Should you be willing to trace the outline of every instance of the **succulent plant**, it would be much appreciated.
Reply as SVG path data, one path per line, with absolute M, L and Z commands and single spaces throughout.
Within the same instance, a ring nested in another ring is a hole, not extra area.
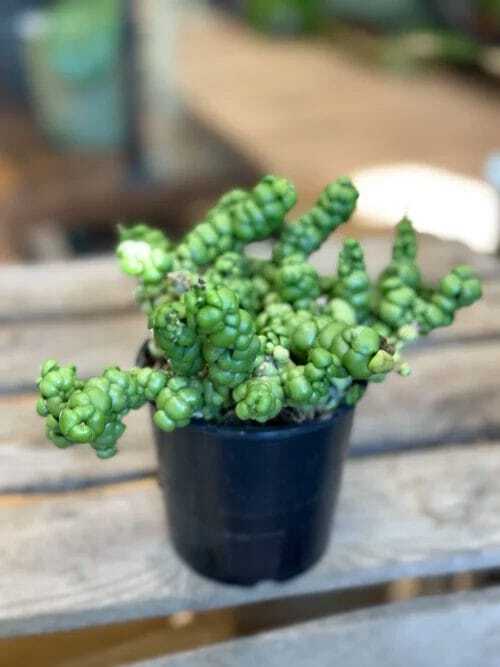
M 330 415 L 342 405 L 353 406 L 361 399 L 369 383 L 383 381 L 393 370 L 408 376 L 409 368 L 401 359 L 403 346 L 438 327 L 451 325 L 457 310 L 471 304 L 481 296 L 481 283 L 468 266 L 457 266 L 434 287 L 424 286 L 416 260 L 417 240 L 411 222 L 405 218 L 396 228 L 392 259 L 377 281 L 368 278 L 361 245 L 351 238 L 344 241 L 335 275 L 321 277 L 307 259 L 334 230 L 349 219 L 355 208 L 358 193 L 349 178 L 341 178 L 325 187 L 313 209 L 292 223 L 285 219 L 297 199 L 295 189 L 286 179 L 266 175 L 251 191 L 234 190 L 224 196 L 176 247 L 159 231 L 142 224 L 119 229 L 118 260 L 123 271 L 138 280 L 137 299 L 147 313 L 152 336 L 149 346 L 149 366 L 124 371 L 113 367 L 86 381 L 79 379 L 74 366 L 62 366 L 52 359 L 43 364 L 39 381 L 38 413 L 45 418 L 47 437 L 61 449 L 77 443 L 90 443 L 100 458 L 109 458 L 117 452 L 117 441 L 125 429 L 123 419 L 129 411 L 148 403 L 155 404 L 154 422 L 158 428 L 168 431 L 188 425 L 194 419 L 254 422 L 317 419 Z M 244 254 L 246 244 L 275 237 L 271 260 L 260 260 Z

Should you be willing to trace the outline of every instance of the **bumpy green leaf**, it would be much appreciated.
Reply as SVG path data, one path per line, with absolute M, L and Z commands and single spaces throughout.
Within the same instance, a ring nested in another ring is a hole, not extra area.
M 87 442 L 103 460 L 115 455 L 127 413 L 149 403 L 155 406 L 154 423 L 166 432 L 188 425 L 193 418 L 222 421 L 228 418 L 263 423 L 279 418 L 310 419 L 330 413 L 342 405 L 353 406 L 362 398 L 368 383 L 382 382 L 392 370 L 406 377 L 411 371 L 402 356 L 403 347 L 438 327 L 451 325 L 459 309 L 473 304 L 481 295 L 481 283 L 469 266 L 454 267 L 434 288 L 423 284 L 417 261 L 417 237 L 410 221 L 405 218 L 397 225 L 391 261 L 374 285 L 368 278 L 361 246 L 354 238 L 344 241 L 335 275 L 320 276 L 308 259 L 335 228 L 347 221 L 355 209 L 358 193 L 349 179 L 341 178 L 327 186 L 312 209 L 291 224 L 284 219 L 297 200 L 295 189 L 286 179 L 267 175 L 251 191 L 236 189 L 221 197 L 201 222 L 174 247 L 163 232 L 141 224 L 121 229 L 117 255 L 122 269 L 139 281 L 135 296 L 147 312 L 153 339 L 148 346 L 150 366 L 123 371 L 113 366 L 99 376 L 82 382 L 73 365 L 63 366 L 50 359 L 43 366 L 38 380 L 39 398 L 35 409 L 45 420 L 46 435 L 59 449 Z M 270 260 L 244 255 L 246 244 L 277 237 Z
M 281 261 L 286 257 L 295 254 L 301 254 L 306 257 L 319 248 L 326 238 L 339 226 L 347 221 L 354 211 L 359 194 L 349 178 L 342 177 L 331 183 L 324 189 L 313 209 L 301 217 L 295 222 L 285 225 L 279 241 L 273 251 L 273 256 L 276 261 Z
M 368 316 L 370 311 L 371 289 L 370 280 L 366 271 L 363 252 L 359 242 L 353 239 L 345 239 L 339 258 L 337 271 L 338 275 L 333 287 L 332 294 L 350 304 L 356 314 L 357 322 L 361 323 L 365 321 Z

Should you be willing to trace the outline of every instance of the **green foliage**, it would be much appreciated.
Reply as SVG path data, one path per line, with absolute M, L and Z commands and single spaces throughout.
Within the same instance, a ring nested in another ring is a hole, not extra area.
M 481 283 L 470 267 L 462 265 L 455 268 L 441 280 L 437 289 L 425 290 L 416 301 L 416 319 L 420 331 L 425 334 L 436 328 L 453 324 L 456 311 L 461 308 L 471 305 L 482 296 Z
M 320 296 L 320 281 L 319 276 L 314 267 L 302 258 L 301 255 L 291 255 L 283 260 L 275 275 L 276 287 L 278 293 L 281 301 L 292 304 L 295 309 L 309 308 L 314 301 Z
M 236 387 L 233 392 L 233 397 L 236 403 L 235 410 L 237 417 L 243 421 L 252 420 L 263 423 L 271 420 L 277 416 L 283 408 L 284 402 L 284 392 L 279 376 L 257 376 L 243 382 Z
M 138 279 L 138 286 L 136 294 L 143 303 L 153 304 L 156 298 L 163 294 L 163 286 L 160 285 L 168 272 L 172 269 L 173 261 L 169 241 L 161 231 L 152 229 L 142 223 L 129 228 L 119 227 L 119 242 L 116 253 L 121 268 L 123 272 Z
M 359 194 L 347 177 L 328 184 L 313 209 L 291 224 L 284 219 L 296 200 L 295 188 L 284 179 L 266 175 L 251 191 L 234 190 L 222 197 L 199 224 L 175 247 L 161 231 L 139 224 L 131 228 L 121 228 L 117 254 L 122 271 L 138 280 L 137 298 L 147 311 L 155 345 L 150 367 L 128 369 L 108 368 L 101 376 L 81 381 L 74 366 L 61 366 L 51 359 L 43 365 L 38 383 L 40 396 L 36 410 L 45 419 L 47 437 L 60 448 L 88 442 L 102 459 L 115 455 L 125 415 L 148 402 L 155 405 L 154 423 L 166 432 L 189 424 L 193 419 L 254 421 L 260 423 L 281 419 L 312 419 L 343 406 L 354 406 L 362 397 L 368 384 L 381 382 L 394 370 L 406 377 L 411 371 L 400 355 L 405 345 L 438 327 L 451 325 L 458 309 L 471 305 L 481 296 L 481 283 L 468 266 L 457 266 L 434 287 L 423 286 L 417 260 L 417 238 L 410 221 L 404 218 L 396 228 L 392 259 L 377 281 L 368 279 L 361 245 L 351 238 L 343 243 L 335 275 L 321 277 L 307 259 L 337 226 L 349 220 Z M 254 259 L 243 253 L 246 244 L 276 236 L 271 260 Z
M 195 414 L 202 408 L 203 402 L 203 386 L 201 380 L 194 378 L 186 378 L 179 376 L 174 376 L 169 379 L 166 385 L 160 392 L 157 397 L 156 402 L 157 411 L 154 415 L 154 423 L 161 429 L 167 431 L 172 431 L 176 428 L 187 426 Z
M 153 312 L 150 319 L 150 323 L 154 333 L 155 342 L 163 353 L 174 373 L 190 376 L 194 375 L 201 371 L 204 365 L 199 337 L 194 329 L 187 324 L 185 304 L 180 301 L 159 305 Z
M 369 278 L 367 274 L 364 259 L 363 251 L 358 241 L 351 239 L 346 239 L 340 252 L 337 271 L 338 276 L 333 286 L 332 295 L 342 299 L 351 305 L 357 314 L 359 321 L 364 321 L 369 314 L 370 310 L 371 287 Z
M 339 178 L 327 186 L 321 194 L 316 204 L 310 211 L 299 218 L 296 222 L 285 225 L 278 242 L 273 249 L 273 258 L 276 263 L 293 254 L 301 254 L 306 257 L 319 248 L 329 235 L 334 230 L 349 219 L 353 212 L 359 195 L 349 178 Z
M 397 276 L 403 284 L 414 289 L 418 289 L 420 285 L 421 281 L 420 271 L 416 262 L 417 250 L 417 241 L 415 232 L 411 223 L 407 218 L 403 218 L 396 227 L 396 232 L 393 249 L 392 260 L 384 272 L 382 273 L 381 280 L 388 277 Z

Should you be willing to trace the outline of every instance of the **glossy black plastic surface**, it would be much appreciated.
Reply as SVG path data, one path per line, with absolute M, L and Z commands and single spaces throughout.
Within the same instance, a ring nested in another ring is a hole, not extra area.
M 328 420 L 273 427 L 247 425 L 221 426 L 199 422 L 170 434 L 155 429 L 158 454 L 160 481 L 163 489 L 172 540 L 179 555 L 196 571 L 210 578 L 233 584 L 250 585 L 266 579 L 285 580 L 303 572 L 318 560 L 328 544 L 336 500 L 340 486 L 343 463 L 348 446 L 353 416 L 353 409 L 343 408 Z

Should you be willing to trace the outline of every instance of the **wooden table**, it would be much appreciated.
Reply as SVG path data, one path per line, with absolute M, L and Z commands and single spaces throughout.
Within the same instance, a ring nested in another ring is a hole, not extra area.
M 0 637 L 11 637 L 165 615 L 182 610 L 204 610 L 392 582 L 409 577 L 427 577 L 500 568 L 500 337 L 500 272 L 496 259 L 472 255 L 461 246 L 422 239 L 424 266 L 435 278 L 448 264 L 465 260 L 475 265 L 486 281 L 485 298 L 449 330 L 444 330 L 413 348 L 407 355 L 415 370 L 411 380 L 395 377 L 369 392 L 359 409 L 331 547 L 321 562 L 308 573 L 286 584 L 265 583 L 249 589 L 218 585 L 193 574 L 177 559 L 166 536 L 147 410 L 132 416 L 118 456 L 110 462 L 98 462 L 86 446 L 61 452 L 45 442 L 40 419 L 34 414 L 34 379 L 38 363 L 47 356 L 78 363 L 83 376 L 99 372 L 107 363 L 133 364 L 134 351 L 147 333 L 143 317 L 135 312 L 130 295 L 131 282 L 120 276 L 111 258 L 38 266 L 11 266 L 0 269 L 0 339 L 2 358 L 0 377 Z M 500 591 L 492 588 L 391 604 L 371 610 L 351 612 L 197 652 L 161 659 L 148 665 L 285 665 L 329 667 L 333 659 L 346 666 L 388 665 L 464 667 L 498 665 L 500 618 Z M 376 270 L 387 260 L 388 244 L 383 238 L 368 241 L 370 264 Z M 333 266 L 335 244 L 328 245 L 316 259 L 321 269 Z

